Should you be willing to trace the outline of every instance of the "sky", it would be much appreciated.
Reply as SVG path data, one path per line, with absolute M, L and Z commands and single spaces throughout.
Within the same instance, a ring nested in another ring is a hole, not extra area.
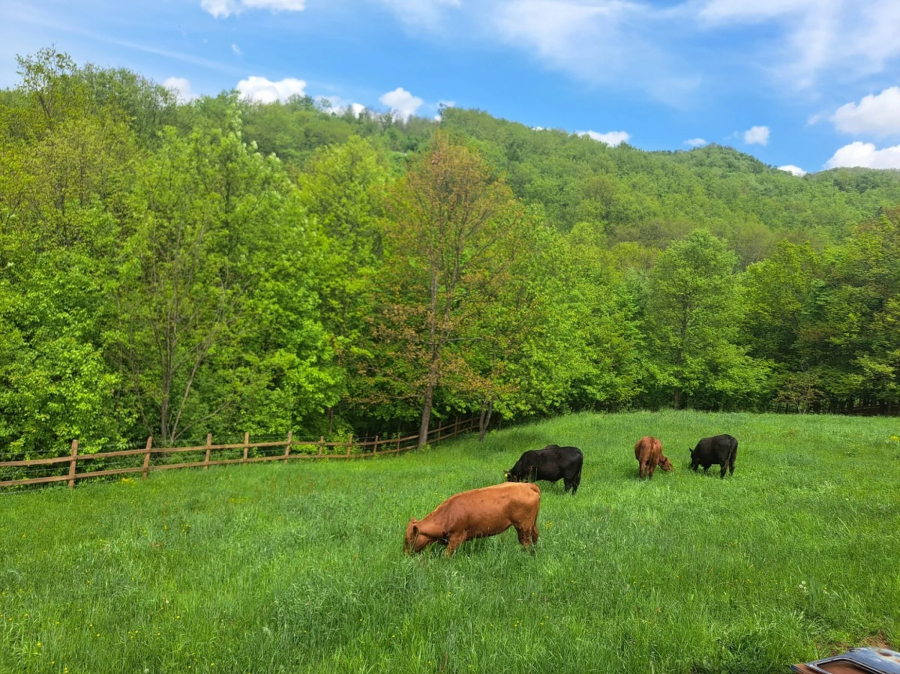
M 70 55 L 80 65 L 127 68 L 176 90 L 183 99 L 234 89 L 251 99 L 270 101 L 299 94 L 328 99 L 334 107 L 434 117 L 443 105 L 473 108 L 533 127 L 561 129 L 613 145 L 624 142 L 645 150 L 686 150 L 709 143 L 728 145 L 796 174 L 841 166 L 900 167 L 900 0 L 0 0 L 0 89 L 18 84 L 16 57 L 51 46 Z

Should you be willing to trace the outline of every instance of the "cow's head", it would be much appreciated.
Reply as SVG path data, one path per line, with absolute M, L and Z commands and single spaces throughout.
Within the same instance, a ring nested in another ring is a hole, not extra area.
M 504 475 L 507 482 L 519 482 L 520 480 L 519 476 L 511 471 L 504 471 Z
M 436 540 L 438 540 L 421 531 L 419 528 L 420 521 L 413 518 L 411 518 L 406 531 L 404 549 L 407 554 L 420 552 L 428 545 Z
M 670 460 L 666 457 L 661 455 L 660 459 L 658 464 L 661 469 L 665 471 L 674 471 L 674 467 Z
M 404 552 L 408 555 L 415 551 L 415 549 L 418 537 L 418 526 L 417 528 L 418 521 L 413 518 L 411 518 L 407 527 L 405 535 Z

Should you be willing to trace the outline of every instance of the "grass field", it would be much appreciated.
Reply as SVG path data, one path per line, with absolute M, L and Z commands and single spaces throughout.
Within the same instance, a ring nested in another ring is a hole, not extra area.
M 489 435 L 483 444 L 468 438 L 416 454 L 348 463 L 309 462 L 175 471 L 138 479 L 0 496 L 0 671 L 70 674 L 188 672 L 542 672 L 769 673 L 861 643 L 900 644 L 900 455 L 898 419 L 650 412 L 614 415 L 574 415 Z M 441 545 L 412 558 L 402 555 L 403 532 L 410 516 L 422 517 L 453 493 L 498 482 L 523 451 L 553 442 L 581 446 L 586 462 L 577 497 L 562 494 L 562 484 L 539 483 L 543 492 L 536 554 L 522 551 L 512 530 L 494 538 L 465 543 L 453 558 L 443 558 Z M 688 449 L 702 436 L 730 432 L 740 440 L 735 475 L 725 480 L 687 471 Z M 644 433 L 658 436 L 677 470 L 640 483 L 632 446 Z

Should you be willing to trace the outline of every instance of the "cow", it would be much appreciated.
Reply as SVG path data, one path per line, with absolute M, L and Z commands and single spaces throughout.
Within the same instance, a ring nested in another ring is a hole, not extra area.
M 504 472 L 508 482 L 515 482 L 544 480 L 553 482 L 564 479 L 564 492 L 572 491 L 572 496 L 576 493 L 580 483 L 583 460 L 583 453 L 576 447 L 561 447 L 557 445 L 550 445 L 540 450 L 529 450 L 523 453 L 512 469 Z
M 469 539 L 492 536 L 503 532 L 512 526 L 516 529 L 519 541 L 525 549 L 539 540 L 536 525 L 540 502 L 540 490 L 535 484 L 500 484 L 464 492 L 452 496 L 421 520 L 411 518 L 405 533 L 405 554 L 419 552 L 431 543 L 440 542 L 447 545 L 445 555 L 450 557 L 460 544 Z
M 651 479 L 657 466 L 666 471 L 673 471 L 674 467 L 668 458 L 663 455 L 661 442 L 657 438 L 649 436 L 645 436 L 637 442 L 634 449 L 635 453 L 635 457 L 639 463 L 639 477 Z
M 701 465 L 706 473 L 711 465 L 716 464 L 721 466 L 720 478 L 724 479 L 727 469 L 733 475 L 738 445 L 738 441 L 731 435 L 724 434 L 716 436 L 704 438 L 699 441 L 694 449 L 690 450 L 691 460 L 691 468 L 696 472 Z

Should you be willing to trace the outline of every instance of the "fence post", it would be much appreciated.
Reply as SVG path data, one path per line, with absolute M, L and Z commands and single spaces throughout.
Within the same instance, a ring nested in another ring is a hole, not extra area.
M 69 477 L 68 486 L 70 489 L 74 488 L 78 451 L 78 439 L 73 439 L 71 447 L 71 458 L 69 470 Z
M 285 457 L 285 463 L 287 463 L 287 459 L 289 456 L 291 447 L 292 439 L 292 431 L 289 431 L 284 455 Z
M 208 471 L 210 459 L 210 449 L 212 442 L 212 435 L 210 432 L 207 436 L 207 445 L 205 455 L 205 465 L 204 469 Z
M 373 456 L 376 456 L 378 451 L 378 444 L 379 438 L 378 440 L 378 435 L 375 436 L 375 441 L 373 447 Z
M 150 451 L 152 446 L 153 436 L 149 436 L 147 441 L 145 450 L 143 466 L 142 479 L 146 479 L 148 475 L 149 469 L 150 458 L 151 456 Z
M 249 448 L 249 432 L 245 432 L 244 437 L 243 459 L 243 463 L 247 461 Z
M 346 458 L 347 456 L 348 460 L 350 458 L 353 442 L 353 434 L 351 434 L 349 439 Z
M 324 448 L 324 436 L 320 436 L 318 455 L 318 456 L 322 456 Z

